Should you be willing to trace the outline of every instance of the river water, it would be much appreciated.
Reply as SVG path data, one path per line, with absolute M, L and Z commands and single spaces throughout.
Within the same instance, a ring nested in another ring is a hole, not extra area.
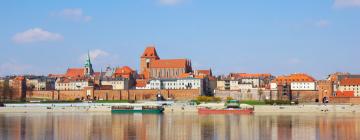
M 0 115 L 0 140 L 20 140 L 24 139 L 35 140 L 51 139 L 64 140 L 111 139 L 120 140 L 124 139 L 137 140 L 201 140 L 263 140 L 314 140 L 312 139 L 331 140 L 335 139 L 344 140 L 360 140 L 360 114 L 267 114 L 241 115 L 199 115 L 196 113 L 168 113 L 160 115 L 124 114 L 123 115 L 107 113 L 6 113 Z

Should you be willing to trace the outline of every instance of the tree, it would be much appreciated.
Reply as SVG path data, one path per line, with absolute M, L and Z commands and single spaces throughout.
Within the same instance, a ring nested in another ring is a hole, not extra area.
M 264 92 L 263 89 L 259 88 L 258 92 L 259 98 L 259 102 L 261 100 L 261 96 L 262 96 Z

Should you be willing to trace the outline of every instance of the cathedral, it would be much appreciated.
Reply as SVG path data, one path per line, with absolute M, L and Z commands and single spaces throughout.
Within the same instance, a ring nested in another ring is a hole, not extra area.
M 160 58 L 156 51 L 155 46 L 148 46 L 143 53 L 140 58 L 140 74 L 142 74 L 145 79 L 154 78 L 177 78 L 181 75 L 185 73 L 189 73 L 193 71 L 192 70 L 191 61 L 187 59 L 160 59 Z

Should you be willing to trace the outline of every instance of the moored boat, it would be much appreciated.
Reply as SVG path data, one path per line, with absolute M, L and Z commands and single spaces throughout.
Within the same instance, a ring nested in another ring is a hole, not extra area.
M 146 113 L 155 114 L 159 114 L 163 113 L 164 109 L 162 106 L 150 106 L 142 105 L 140 106 L 112 106 L 111 111 L 113 113 Z

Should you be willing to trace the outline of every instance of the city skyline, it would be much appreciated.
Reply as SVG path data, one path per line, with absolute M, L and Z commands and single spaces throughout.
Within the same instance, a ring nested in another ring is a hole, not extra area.
M 96 72 L 108 65 L 113 66 L 126 66 L 139 70 L 139 58 L 144 48 L 150 44 L 155 44 L 161 58 L 187 58 L 191 60 L 195 69 L 207 69 L 211 68 L 216 75 L 232 72 L 257 73 L 270 73 L 274 75 L 281 75 L 299 72 L 308 73 L 318 79 L 322 79 L 329 74 L 337 71 L 357 73 L 360 68 L 357 61 L 357 52 L 360 51 L 359 29 L 360 21 L 359 15 L 360 9 L 360 0 L 340 0 L 288 2 L 232 1 L 217 4 L 213 1 L 178 0 L 158 0 L 148 1 L 143 0 L 139 1 L 113 1 L 99 5 L 89 2 L 80 1 L 66 4 L 59 1 L 38 3 L 27 1 L 20 4 L 16 1 L 11 1 L 2 2 L 0 16 L 3 20 L 0 24 L 2 28 L 0 36 L 0 75 L 17 74 L 35 74 L 46 75 L 50 73 L 64 73 L 69 67 L 81 67 L 89 50 Z

